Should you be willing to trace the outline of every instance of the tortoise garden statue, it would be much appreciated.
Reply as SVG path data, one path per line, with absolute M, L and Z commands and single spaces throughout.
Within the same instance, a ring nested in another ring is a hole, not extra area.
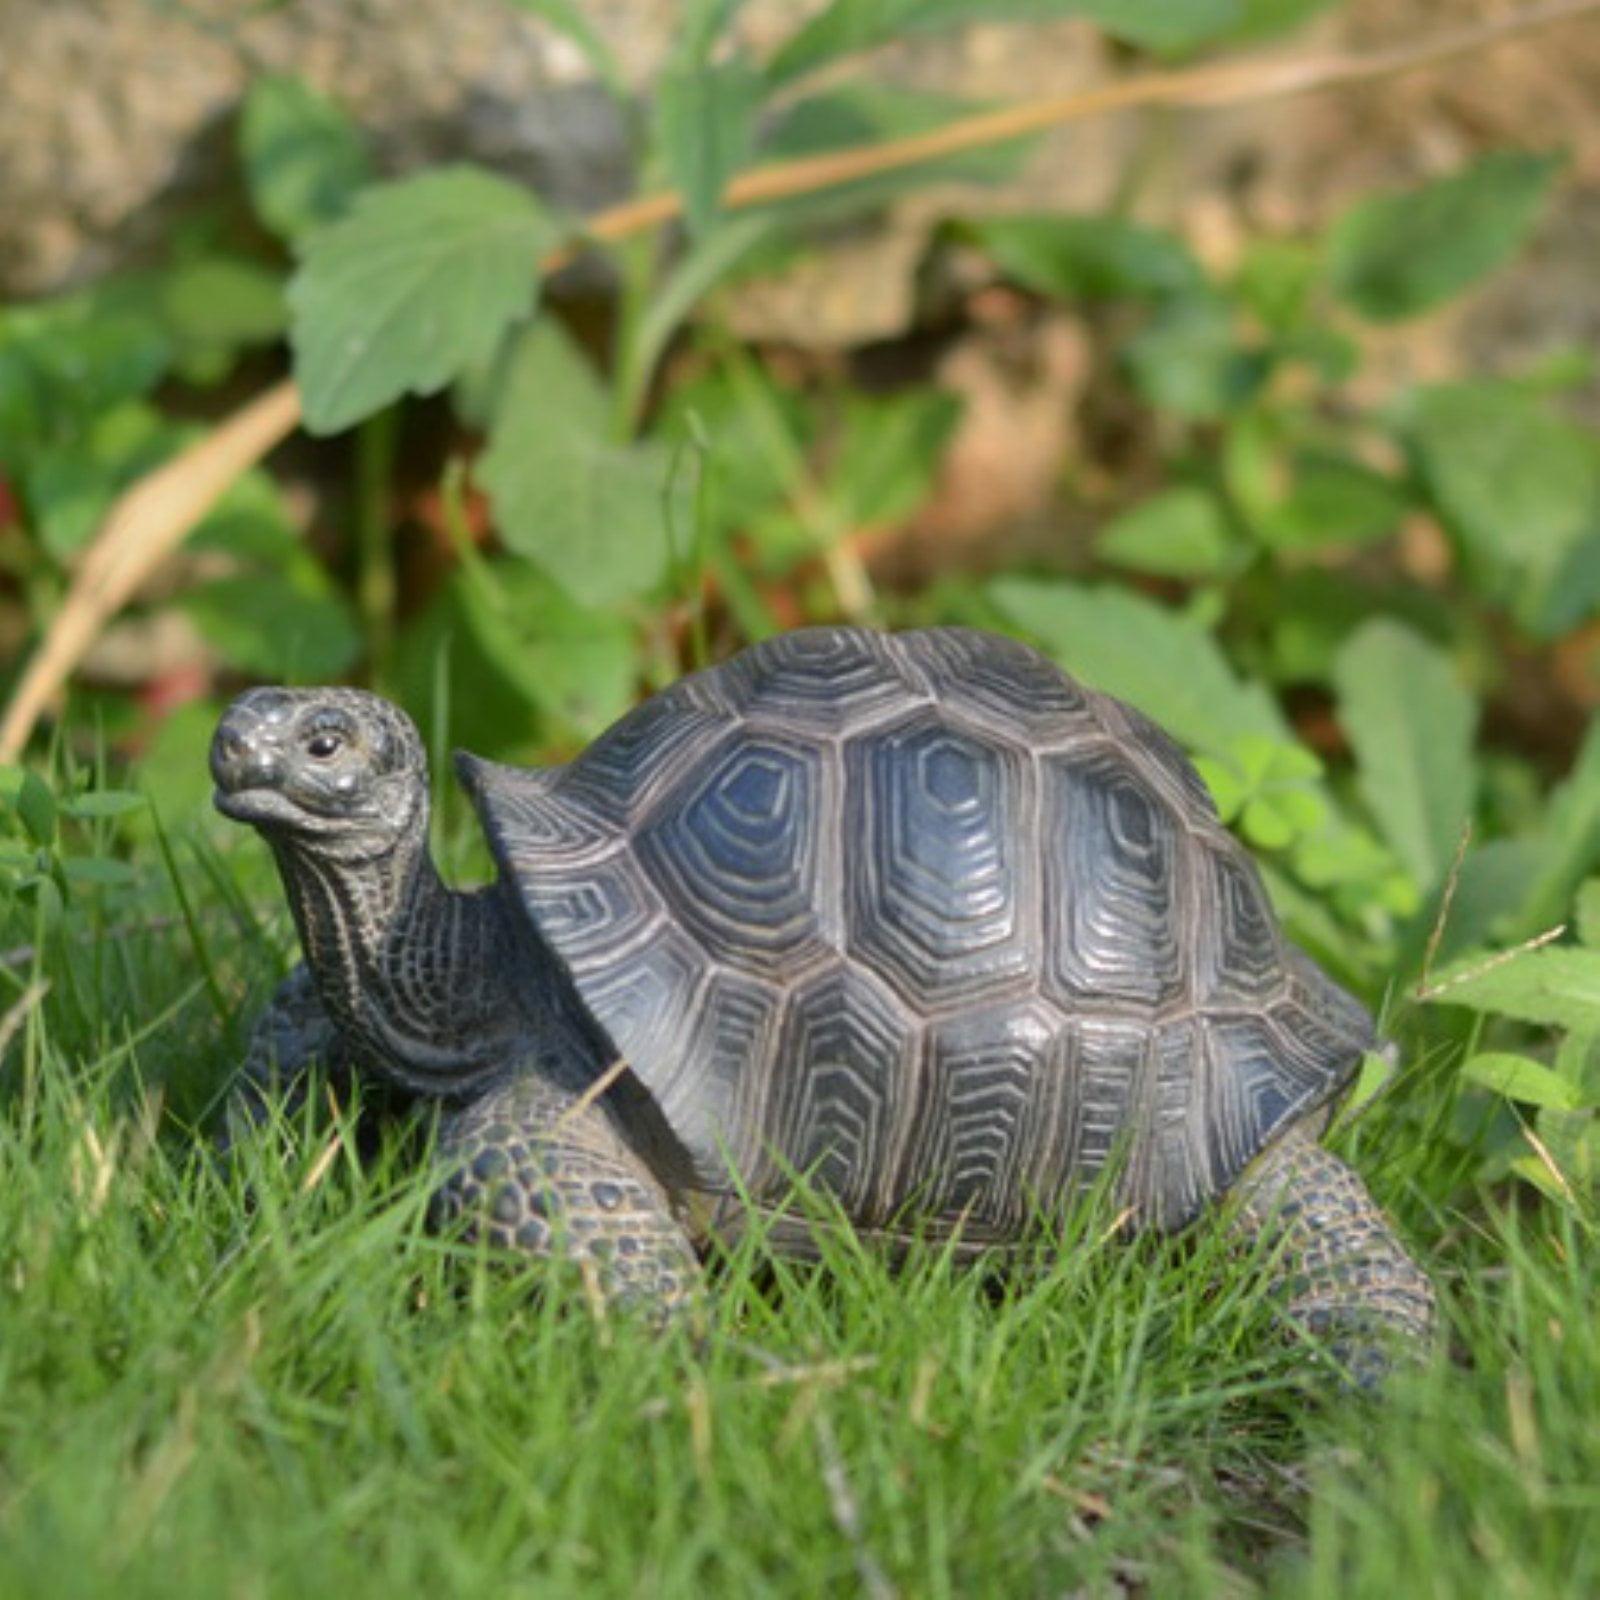
M 1431 1332 L 1433 1293 L 1354 1173 L 1317 1142 L 1374 1035 L 1368 1013 L 1282 937 L 1251 859 L 1224 828 L 1187 758 L 1144 716 L 1075 682 L 1028 646 L 964 628 L 892 634 L 830 626 L 775 637 L 653 696 L 563 768 L 525 770 L 461 755 L 456 762 L 499 867 L 496 882 L 472 893 L 447 890 L 427 856 L 428 773 L 416 728 L 388 702 L 355 689 L 248 690 L 224 714 L 211 753 L 220 810 L 256 827 L 274 851 L 306 955 L 254 1031 L 241 1094 L 293 1083 L 314 1060 L 338 1060 L 406 1095 L 445 1101 L 439 1213 L 511 1250 L 576 1257 L 606 1292 L 666 1314 L 692 1296 L 699 1245 L 767 1212 L 775 1247 L 803 1252 L 814 1235 L 786 1203 L 803 1178 L 871 1237 L 940 1239 L 969 1255 L 1015 1240 L 1104 1173 L 1136 1223 L 1173 1231 L 1230 1192 L 1239 1229 L 1273 1240 L 1292 1319 L 1322 1335 L 1361 1382 Z

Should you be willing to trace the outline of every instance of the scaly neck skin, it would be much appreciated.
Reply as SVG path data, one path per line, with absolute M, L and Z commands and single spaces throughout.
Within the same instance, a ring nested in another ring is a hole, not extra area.
M 324 1006 L 361 1063 L 413 1093 L 465 1094 L 505 1065 L 518 1022 L 516 1001 L 503 982 L 505 931 L 491 890 L 457 894 L 445 887 L 427 853 L 424 816 L 382 854 L 341 858 L 282 837 L 272 840 L 303 948 Z

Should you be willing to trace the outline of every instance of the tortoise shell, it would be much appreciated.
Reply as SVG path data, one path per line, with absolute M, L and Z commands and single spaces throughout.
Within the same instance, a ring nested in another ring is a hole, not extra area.
M 563 769 L 531 770 L 460 760 L 503 876 L 605 1036 L 650 1093 L 692 1163 L 694 1186 L 777 1203 L 804 1173 L 864 1229 L 961 1222 L 966 1238 L 1002 1240 L 1118 1160 L 1122 1196 L 1147 1221 L 1181 1227 L 1281 1130 L 1333 1101 L 1374 1037 L 1369 1014 L 1283 939 L 1253 862 L 1222 825 L 1198 775 L 1174 743 L 1138 711 L 1078 684 L 1029 646 L 954 627 L 895 635 L 826 626 L 774 637 L 647 700 Z

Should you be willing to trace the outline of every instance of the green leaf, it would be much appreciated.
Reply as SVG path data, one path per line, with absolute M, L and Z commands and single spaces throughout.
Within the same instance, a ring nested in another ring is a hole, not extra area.
M 1110 586 L 1088 587 L 1049 580 L 1008 577 L 990 584 L 989 595 L 1005 616 L 1037 640 L 1064 667 L 1094 687 L 1130 702 L 1191 748 L 1225 758 L 1238 735 L 1251 733 L 1285 743 L 1293 738 L 1275 702 L 1261 686 L 1241 684 L 1216 642 L 1199 628 L 1145 598 Z
M 1394 321 L 1423 312 L 1451 297 L 1506 261 L 1524 242 L 1562 160 L 1558 156 L 1501 150 L 1487 153 L 1459 173 L 1412 190 L 1363 199 L 1335 224 L 1329 239 L 1329 275 L 1335 291 L 1355 310 L 1375 321 Z
M 1204 287 L 1204 273 L 1186 245 L 1175 235 L 1112 216 L 1069 216 L 1045 214 L 991 218 L 963 223 L 958 232 L 985 251 L 1008 278 L 1042 294 L 1066 299 L 1157 298 L 1197 292 Z
M 281 275 L 246 258 L 224 256 L 204 256 L 178 264 L 165 277 L 161 291 L 164 320 L 184 360 L 192 365 L 197 358 L 230 359 L 239 348 L 274 342 L 282 333 L 288 318 Z
M 1574 916 L 1579 938 L 1584 945 L 1591 948 L 1600 948 L 1600 878 L 1591 878 L 1582 885 L 1575 899 Z
M 17 813 L 31 839 L 39 847 L 47 847 L 54 841 L 56 826 L 56 802 L 49 788 L 34 771 L 26 770 L 14 802 Z
M 1482 1052 L 1468 1059 L 1460 1069 L 1464 1078 L 1507 1098 L 1527 1104 L 1561 1110 L 1577 1109 L 1584 1101 L 1579 1088 L 1542 1063 L 1518 1054 L 1501 1052 Z
M 725 184 L 745 160 L 753 144 L 755 115 L 764 85 L 758 73 L 743 59 L 735 58 L 723 63 L 671 67 L 661 78 L 657 92 L 657 134 L 671 180 L 683 194 L 690 233 L 703 236 L 717 216 Z
M 1348 457 L 1310 454 L 1297 463 L 1288 495 L 1254 521 L 1256 529 L 1266 544 L 1280 550 L 1318 550 L 1371 543 L 1393 532 L 1409 506 L 1402 488 L 1391 479 Z
M 1539 867 L 1530 884 L 1525 879 L 1525 895 L 1517 916 L 1506 931 L 1513 940 L 1538 934 L 1567 916 L 1567 903 L 1580 881 L 1600 863 L 1600 715 L 1592 718 L 1580 750 L 1566 779 L 1551 791 L 1539 832 Z
M 1179 487 L 1155 495 L 1115 519 L 1096 540 L 1096 554 L 1109 562 L 1138 570 L 1169 576 L 1193 578 L 1215 576 L 1227 568 L 1230 547 L 1226 520 L 1214 497 L 1200 488 Z
M 526 190 L 479 170 L 464 167 L 437 171 L 366 189 L 348 217 L 311 235 L 290 290 L 296 373 L 303 394 L 308 428 L 315 433 L 336 432 L 408 392 L 431 395 L 469 367 L 487 360 L 512 323 L 532 312 L 538 293 L 540 259 L 560 236 L 554 223 Z
M 1590 526 L 1600 502 L 1600 448 L 1592 436 L 1553 414 L 1544 400 L 1510 383 L 1478 382 L 1426 388 L 1417 397 L 1409 432 L 1424 480 L 1445 521 L 1478 562 L 1490 570 L 1548 571 Z
M 864 82 L 843 84 L 798 101 L 776 116 L 759 143 L 762 159 L 772 161 L 798 159 L 850 147 L 876 144 L 929 132 L 985 108 L 972 100 L 937 92 Z M 813 225 L 844 220 L 930 182 L 1000 183 L 1014 177 L 1036 136 L 1028 136 L 932 159 L 912 167 L 838 184 L 821 193 L 762 205 L 758 214 Z
M 581 736 L 592 738 L 623 713 L 632 701 L 635 676 L 634 640 L 627 622 L 613 611 L 595 611 L 575 605 L 557 586 L 531 565 L 509 559 L 491 563 L 477 560 L 464 571 L 456 593 L 475 642 L 493 668 L 529 702 Z
M 82 430 L 103 411 L 147 393 L 167 371 L 173 357 L 172 342 L 159 320 L 146 307 L 136 311 L 120 305 L 107 294 L 91 292 L 6 311 L 0 326 L 0 464 L 19 471 L 42 444 L 81 449 Z
M 929 388 L 887 397 L 846 396 L 841 419 L 842 442 L 827 478 L 827 493 L 840 531 L 891 523 L 916 510 L 927 498 L 945 446 L 960 416 L 960 402 L 950 394 Z
M 1432 979 L 1427 996 L 1430 1003 L 1464 1007 L 1473 1011 L 1551 1027 L 1590 1030 L 1600 1028 L 1600 951 L 1565 947 L 1489 955 L 1481 952 L 1461 958 Z
M 27 463 L 22 483 L 42 544 L 57 558 L 64 559 L 77 552 L 97 530 L 117 492 L 135 477 L 166 458 L 178 445 L 184 435 L 144 401 L 127 401 L 108 409 L 86 423 L 70 444 L 38 449 Z
M 1245 19 L 1245 0 L 1084 0 L 1080 10 L 1107 32 L 1123 42 L 1162 52 L 1180 52 L 1234 33 Z
M 1243 0 L 1242 16 L 1230 35 L 1232 39 L 1242 42 L 1274 37 L 1295 28 L 1312 16 L 1329 7 L 1333 0 Z
M 239 129 L 239 146 L 252 205 L 263 223 L 282 239 L 294 241 L 345 213 L 356 193 L 371 180 L 371 168 L 360 133 L 341 108 L 295 76 L 271 74 L 255 79 L 245 97 Z
M 1447 657 L 1404 625 L 1383 618 L 1366 624 L 1347 641 L 1337 657 L 1334 674 L 1341 724 L 1356 753 L 1360 789 L 1383 835 L 1422 889 L 1440 881 L 1456 850 L 1463 825 L 1470 815 L 1479 778 L 1472 749 L 1477 712 L 1473 697 L 1460 685 Z
M 1136 386 L 1155 407 L 1198 420 L 1212 419 L 1243 408 L 1259 391 L 1271 365 L 1265 353 L 1242 344 L 1230 306 L 1210 294 L 1178 298 L 1163 307 L 1148 326 L 1125 345 L 1124 358 Z
M 1389 1087 L 1396 1074 L 1395 1064 L 1383 1054 L 1370 1050 L 1363 1055 L 1361 1068 L 1355 1084 L 1341 1108 L 1341 1114 L 1346 1117 L 1371 1101 Z
M 139 871 L 129 862 L 111 858 L 95 857 L 81 857 L 67 860 L 62 863 L 65 876 L 72 885 L 84 884 L 96 887 L 111 888 L 127 887 L 139 882 Z
M 314 681 L 339 675 L 350 667 L 361 650 L 361 636 L 347 605 L 331 591 L 314 592 L 282 573 L 266 571 L 217 579 L 186 592 L 181 603 L 204 636 L 230 664 L 253 675 L 287 681 Z
M 1178 50 L 1228 34 L 1247 18 L 1247 0 L 835 0 L 800 28 L 776 53 L 768 70 L 774 83 L 781 83 L 845 55 L 872 48 L 907 34 L 933 32 L 972 22 L 1038 22 L 1072 16 L 1085 16 L 1122 41 L 1160 50 Z M 1257 7 L 1272 0 L 1254 0 Z
M 67 815 L 79 820 L 101 820 L 119 817 L 144 808 L 147 803 L 146 797 L 138 792 L 111 790 L 97 790 L 84 793 L 64 802 L 60 809 Z
M 493 503 L 500 535 L 509 549 L 534 560 L 578 602 L 597 607 L 645 593 L 659 582 L 666 568 L 670 454 L 658 445 L 614 442 L 609 402 L 597 375 L 554 322 L 545 319 L 527 333 L 519 345 L 478 475 Z M 687 523 L 688 484 L 676 486 L 674 512 Z

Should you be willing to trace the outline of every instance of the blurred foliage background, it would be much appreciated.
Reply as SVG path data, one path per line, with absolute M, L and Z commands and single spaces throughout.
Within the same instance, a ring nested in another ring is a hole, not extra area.
M 211 120 L 212 184 L 117 269 L 0 308 L 0 695 L 59 611 L 116 497 L 290 369 L 306 431 L 238 478 L 92 644 L 71 683 L 69 714 L 34 735 L 47 761 L 4 768 L 0 879 L 7 944 L 29 942 L 72 897 L 97 897 L 109 924 L 137 916 L 164 828 L 206 826 L 205 747 L 220 701 L 246 681 L 352 679 L 395 695 L 435 742 L 529 762 L 562 759 L 646 692 L 777 629 L 832 620 L 900 627 L 955 621 L 1013 631 L 1162 722 L 1195 754 L 1224 816 L 1253 847 L 1292 933 L 1406 1036 L 1408 1070 L 1465 1084 L 1440 1158 L 1575 1204 L 1600 1163 L 1600 414 L 1593 278 L 1492 298 L 1552 249 L 1561 262 L 1600 172 L 1591 118 L 1548 86 L 1600 82 L 1600 62 L 1557 32 L 1468 54 L 1424 91 L 1390 82 L 1258 110 L 1209 112 L 1158 104 L 1117 114 L 1121 138 L 978 136 L 938 158 L 866 174 L 826 159 L 897 147 L 998 108 L 893 71 L 898 51 L 919 56 L 924 80 L 1006 46 L 1061 50 L 1112 79 L 1370 42 L 1471 19 L 1469 8 L 1330 6 L 1317 0 L 839 0 L 786 9 L 702 0 L 681 7 L 645 77 L 616 15 L 564 0 L 487 7 L 558 51 L 640 195 L 676 192 L 665 227 L 593 229 L 547 189 L 485 162 L 398 156 L 385 129 L 361 121 L 333 86 L 282 70 L 252 28 L 293 22 L 300 7 L 144 7 L 238 75 L 238 100 Z M 758 202 L 733 204 L 741 174 L 822 157 L 821 179 Z M 1209 118 L 1255 117 L 1198 189 L 1185 165 Z M 1055 180 L 1073 139 L 1091 156 L 1100 194 L 1069 208 Z M 1319 209 L 1283 202 L 1320 165 Z M 1374 1060 L 1359 1093 L 1383 1087 L 1392 1065 Z

